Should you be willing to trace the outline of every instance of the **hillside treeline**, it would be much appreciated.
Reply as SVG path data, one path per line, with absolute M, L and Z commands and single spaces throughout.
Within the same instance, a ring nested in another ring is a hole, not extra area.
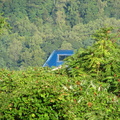
M 0 69 L 0 120 L 73 120 L 120 120 L 120 59 L 120 46 L 116 42 L 120 35 L 113 32 L 115 30 L 111 27 L 107 28 L 102 28 L 93 33 L 93 38 L 95 41 L 93 45 L 86 48 L 85 49 L 81 48 L 73 55 L 65 58 L 65 62 L 60 69 L 53 70 L 52 68 L 44 67 L 30 67 L 25 70 L 12 70 Z M 0 22 L 5 24 L 3 25 L 1 25 L 0 28 L 7 28 L 7 24 L 4 23 L 4 19 Z
M 19 69 L 23 69 L 29 66 L 41 66 L 52 51 L 56 49 L 70 49 L 77 50 L 78 48 L 90 46 L 94 41 L 91 36 L 96 30 L 102 27 L 110 26 L 114 27 L 117 31 L 120 27 L 119 28 L 120 22 L 120 14 L 119 10 L 120 6 L 120 0 L 0 0 L 0 11 L 1 15 L 0 19 L 6 18 L 6 20 L 9 24 L 11 26 L 9 30 L 5 30 L 0 36 L 0 68 Z

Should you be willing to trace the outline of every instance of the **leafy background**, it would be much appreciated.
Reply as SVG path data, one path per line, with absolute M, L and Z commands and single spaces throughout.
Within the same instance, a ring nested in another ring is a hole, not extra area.
M 15 70 L 20 70 L 25 68 L 29 66 L 42 66 L 45 61 L 52 51 L 58 49 L 70 49 L 77 50 L 82 47 L 86 47 L 92 45 L 94 41 L 91 36 L 95 31 L 102 27 L 111 26 L 119 29 L 120 21 L 120 14 L 119 10 L 120 6 L 120 0 L 19 0 L 0 0 L 0 13 L 2 13 L 2 16 L 6 18 L 12 29 L 3 33 L 0 37 L 0 49 L 1 47 L 0 56 L 0 68 L 8 68 L 12 70 L 17 69 Z

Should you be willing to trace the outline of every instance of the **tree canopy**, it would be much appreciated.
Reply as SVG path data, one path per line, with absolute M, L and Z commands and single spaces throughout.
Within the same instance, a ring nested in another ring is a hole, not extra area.
M 114 27 L 117 31 L 119 28 L 120 21 L 119 4 L 119 0 L 113 1 L 115 0 L 46 0 L 48 1 L 42 0 L 0 0 L 0 13 L 2 13 L 0 20 L 0 32 L 4 32 L 0 38 L 1 49 L 5 49 L 1 51 L 1 61 L 4 61 L 2 66 L 0 64 L 0 67 L 5 67 L 12 69 L 21 69 L 25 67 L 32 66 L 41 66 L 47 58 L 52 51 L 56 49 L 71 49 L 75 50 L 81 48 L 81 47 L 86 48 L 87 46 L 91 46 L 94 42 L 94 40 L 91 36 L 95 31 L 103 27 L 110 26 Z M 6 29 L 9 23 L 12 28 L 9 32 Z M 6 54 L 6 58 L 4 58 L 3 54 Z

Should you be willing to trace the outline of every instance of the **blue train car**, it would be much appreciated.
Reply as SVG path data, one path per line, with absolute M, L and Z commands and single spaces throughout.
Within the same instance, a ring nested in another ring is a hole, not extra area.
M 67 57 L 72 55 L 74 53 L 73 50 L 54 50 L 48 58 L 46 62 L 44 63 L 43 67 L 47 66 L 50 67 L 54 66 L 57 67 L 63 64 L 65 62 L 63 60 Z

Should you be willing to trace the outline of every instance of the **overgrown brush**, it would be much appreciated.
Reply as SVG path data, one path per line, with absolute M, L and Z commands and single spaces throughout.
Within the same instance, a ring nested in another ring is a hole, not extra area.
M 91 119 L 89 120 L 102 119 L 116 119 L 116 120 L 120 118 L 120 113 L 119 115 L 120 110 L 119 106 L 120 98 L 111 93 L 108 93 L 107 90 L 109 88 L 108 83 L 103 83 L 91 78 L 90 76 L 84 77 L 79 77 L 71 78 L 69 77 L 65 74 L 56 74 L 52 72 L 49 71 L 51 70 L 45 70 L 42 68 L 36 68 L 32 69 L 32 68 L 25 71 L 15 71 L 1 70 L 0 73 L 1 82 L 0 85 L 0 119 L 3 120 L 7 119 L 12 120 L 28 120 L 32 119 L 39 120 L 37 119 L 48 120 L 72 120 L 70 119 L 76 120 Z
M 0 72 L 0 119 L 3 120 L 73 120 L 119 120 L 120 118 L 120 74 L 119 48 L 115 45 L 109 35 L 108 29 L 101 29 L 101 31 L 94 35 L 100 39 L 91 47 L 85 50 L 81 51 L 67 59 L 67 67 L 53 71 L 47 68 L 30 68 L 26 70 L 22 71 L 12 71 L 1 69 Z

